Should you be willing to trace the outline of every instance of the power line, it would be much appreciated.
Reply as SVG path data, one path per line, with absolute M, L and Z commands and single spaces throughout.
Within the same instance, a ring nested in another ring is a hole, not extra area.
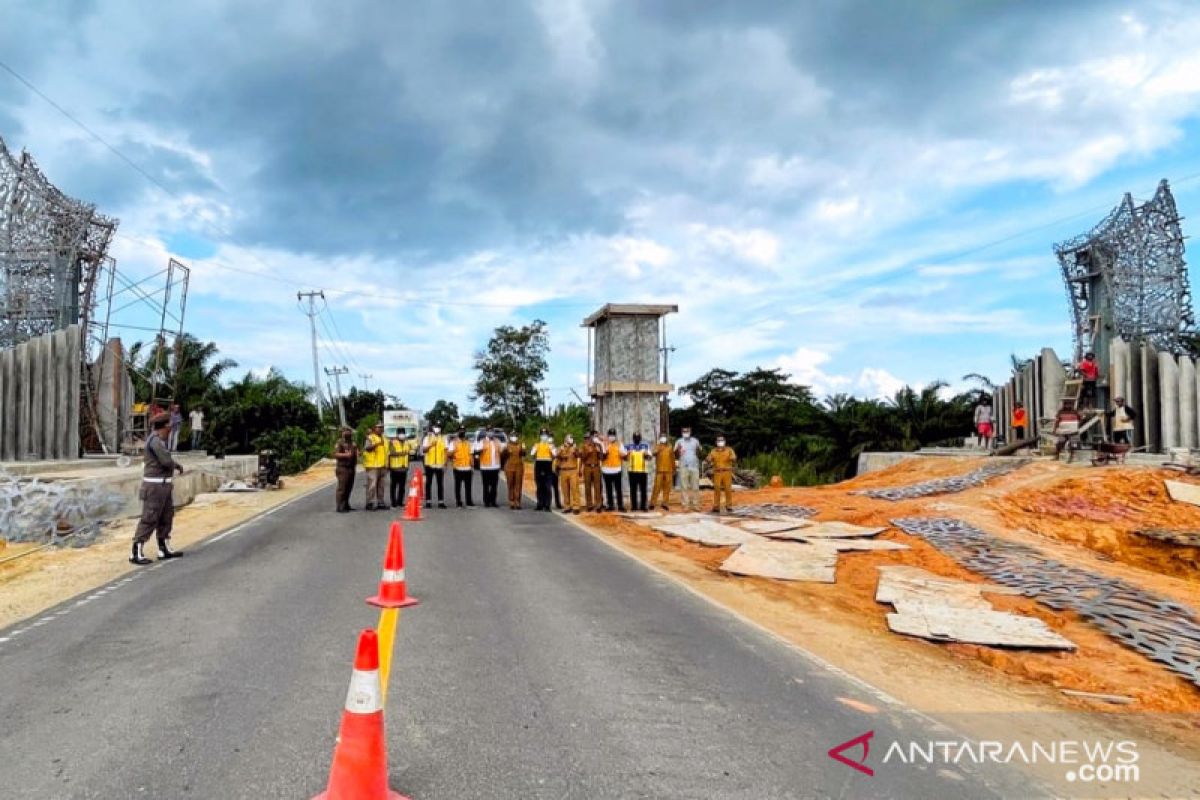
M 325 343 L 329 351 L 333 354 L 335 350 L 338 359 L 343 362 L 354 362 L 354 359 L 348 356 L 342 349 L 340 345 L 334 338 L 324 317 L 319 310 L 318 316 L 321 326 L 328 338 Z M 356 362 L 354 367 L 359 368 Z

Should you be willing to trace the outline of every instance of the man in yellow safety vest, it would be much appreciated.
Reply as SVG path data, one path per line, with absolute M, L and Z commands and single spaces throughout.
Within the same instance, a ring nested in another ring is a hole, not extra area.
M 388 463 L 388 454 L 387 443 L 383 435 L 383 423 L 376 423 L 366 437 L 363 448 L 363 461 L 366 474 L 366 510 L 384 510 L 387 504 L 384 476 Z
M 534 465 L 534 474 L 536 490 L 536 510 L 551 512 L 551 503 L 553 492 L 551 484 L 554 479 L 554 461 L 555 449 L 552 437 L 548 429 L 542 429 L 539 440 L 533 447 Z
M 388 462 L 390 498 L 390 508 L 402 507 L 404 500 L 404 489 L 406 484 L 409 462 L 412 451 L 412 444 L 406 441 L 406 435 L 402 430 L 398 430 L 389 441 L 388 454 Z
M 604 445 L 604 456 L 600 467 L 606 493 L 607 503 L 604 510 L 610 512 L 616 510 L 625 512 L 621 480 L 622 464 L 627 455 L 626 448 L 617 441 L 616 429 L 608 429 L 607 440 Z
M 647 511 L 648 463 L 651 454 L 649 445 L 642 441 L 641 433 L 634 433 L 632 443 L 626 446 L 628 467 L 628 476 L 630 488 L 630 511 Z
M 444 509 L 447 507 L 444 501 L 444 469 L 447 457 L 447 444 L 439 426 L 433 426 L 430 432 L 422 439 L 421 450 L 424 459 L 423 468 L 425 475 L 425 508 L 431 507 L 433 485 L 436 480 L 437 485 L 438 507 Z
M 465 489 L 466 507 L 474 507 L 472 494 L 473 474 L 473 447 L 467 436 L 465 428 L 460 428 L 454 440 L 452 447 L 453 470 L 456 507 L 464 507 L 463 494 Z
M 498 508 L 497 496 L 498 492 L 499 474 L 501 469 L 502 453 L 499 441 L 491 431 L 486 431 L 482 440 L 476 443 L 475 448 L 478 454 L 483 493 L 483 507 Z

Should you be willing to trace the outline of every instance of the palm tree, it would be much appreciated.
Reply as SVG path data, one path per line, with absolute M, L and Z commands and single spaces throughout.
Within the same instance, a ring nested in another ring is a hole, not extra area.
M 211 402 L 220 391 L 222 378 L 227 371 L 238 366 L 232 359 L 217 359 L 219 351 L 215 342 L 202 342 L 190 334 L 184 334 L 176 340 L 174 347 L 169 347 L 161 338 L 151 343 L 138 342 L 131 346 L 127 361 L 137 397 L 149 400 L 152 389 L 162 399 L 170 399 L 187 409 L 198 403 Z

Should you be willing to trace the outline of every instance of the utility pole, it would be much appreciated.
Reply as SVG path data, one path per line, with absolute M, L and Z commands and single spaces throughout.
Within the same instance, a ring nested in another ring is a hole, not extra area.
M 664 346 L 659 348 L 663 358 L 663 383 L 669 383 L 668 362 L 669 358 L 669 354 L 675 352 L 676 348 L 673 346 Z
M 359 376 L 364 382 L 366 392 L 370 393 L 370 382 L 373 378 L 373 374 L 366 374 L 360 373 Z M 380 420 L 382 420 L 384 411 L 385 401 L 381 392 L 379 412 L 380 416 Z
M 340 422 L 343 427 L 347 425 L 343 399 L 340 387 L 340 376 L 343 374 L 348 374 L 349 370 L 347 366 L 338 367 L 325 368 L 325 373 L 334 377 L 337 395 L 337 400 Z
M 315 319 L 317 312 L 315 305 L 315 298 L 320 297 L 324 302 L 325 298 L 322 290 L 305 292 L 297 292 L 297 299 L 299 303 L 303 297 L 308 299 L 308 308 L 305 312 L 309 318 L 310 322 L 314 376 L 314 396 L 320 421 L 323 422 L 323 412 L 319 388 L 320 382 L 319 378 L 320 374 L 317 349 L 317 337 L 315 325 Z

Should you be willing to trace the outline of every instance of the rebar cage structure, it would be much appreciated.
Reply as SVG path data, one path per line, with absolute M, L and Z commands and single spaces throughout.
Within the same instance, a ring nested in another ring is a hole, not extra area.
M 1101 363 L 1107 363 L 1107 342 L 1117 335 L 1129 342 L 1148 342 L 1158 350 L 1178 354 L 1184 352 L 1195 325 L 1179 215 L 1167 179 L 1161 181 L 1152 199 L 1138 206 L 1129 193 L 1092 231 L 1053 246 L 1061 267 L 1071 309 L 1076 361 L 1088 350 L 1096 352 Z
M 106 270 L 112 267 L 106 255 L 119 221 L 98 213 L 95 206 L 67 196 L 46 178 L 28 151 L 15 156 L 0 137 L 0 348 L 12 347 L 30 339 L 78 323 L 84 332 L 94 325 L 100 293 L 105 292 Z

